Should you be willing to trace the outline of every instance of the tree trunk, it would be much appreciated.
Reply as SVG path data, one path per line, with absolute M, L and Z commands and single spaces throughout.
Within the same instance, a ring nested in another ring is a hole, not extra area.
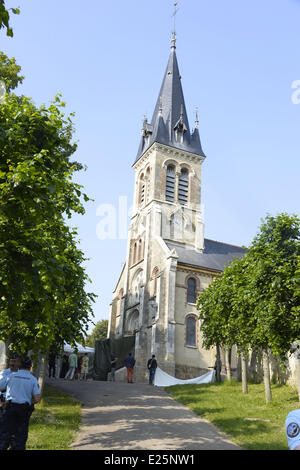
M 226 370 L 227 376 L 227 380 L 230 382 L 232 378 L 231 373 L 231 348 L 226 348 L 225 355 Z
M 41 359 L 40 369 L 39 372 L 38 381 L 41 393 L 42 395 L 44 384 L 44 382 L 46 374 L 46 356 L 42 354 Z
M 36 378 L 37 378 L 39 386 L 42 395 L 44 384 L 44 382 L 46 374 L 46 365 L 47 367 L 46 355 L 42 355 L 41 353 L 33 352 L 32 356 L 31 356 L 33 360 L 33 373 Z
M 6 351 L 7 350 L 6 345 L 4 341 L 0 341 L 0 372 L 6 369 L 7 360 L 7 356 Z
M 264 377 L 265 393 L 266 403 L 268 403 L 272 401 L 271 387 L 270 378 L 269 359 L 268 351 L 266 347 L 263 350 L 263 367 Z
M 216 370 L 216 380 L 217 382 L 221 382 L 221 364 L 220 351 L 220 347 L 217 343 L 216 350 L 216 366 L 215 364 Z
M 247 394 L 248 393 L 247 378 L 247 368 L 246 357 L 244 352 L 242 352 L 241 354 L 241 358 L 242 376 L 242 390 L 243 394 Z
M 9 366 L 9 350 L 10 340 L 5 340 L 7 341 L 0 341 L 0 372 L 3 370 L 7 369 Z

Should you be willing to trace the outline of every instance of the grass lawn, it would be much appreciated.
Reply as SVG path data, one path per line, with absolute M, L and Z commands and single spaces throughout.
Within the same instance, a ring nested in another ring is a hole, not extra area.
M 75 401 L 72 397 L 52 388 L 45 387 L 43 393 L 43 397 L 40 404 L 36 405 L 35 410 L 31 416 L 30 423 L 28 440 L 26 446 L 27 450 L 68 450 L 70 445 L 73 441 L 81 421 L 80 410 L 81 412 L 81 404 Z
M 272 402 L 267 405 L 265 401 L 264 384 L 248 384 L 248 395 L 242 395 L 241 383 L 235 382 L 229 383 L 225 381 L 220 384 L 184 385 L 179 385 L 165 388 L 166 392 L 170 394 L 178 401 L 185 405 L 198 415 L 212 423 L 220 430 L 227 434 L 230 440 L 246 450 L 288 450 L 285 428 L 285 420 L 288 413 L 292 410 L 300 407 L 297 390 L 287 385 L 272 385 Z

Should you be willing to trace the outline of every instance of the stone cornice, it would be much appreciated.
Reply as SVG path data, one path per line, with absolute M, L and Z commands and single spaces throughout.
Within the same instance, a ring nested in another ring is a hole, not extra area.
M 179 263 L 177 263 L 177 269 L 188 272 L 200 273 L 213 278 L 218 274 L 222 271 L 210 270 L 205 268 L 197 267 L 191 265 L 187 265 Z
M 176 157 L 180 157 L 186 160 L 193 162 L 202 163 L 206 157 L 192 153 L 179 149 L 155 142 L 140 158 L 132 167 L 137 170 L 143 166 L 148 158 L 152 153 L 156 151 L 160 151 L 164 153 L 167 157 L 171 156 Z

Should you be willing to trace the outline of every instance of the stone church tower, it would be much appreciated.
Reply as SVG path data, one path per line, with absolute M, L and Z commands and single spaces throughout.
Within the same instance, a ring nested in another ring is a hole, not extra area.
M 202 164 L 206 158 L 202 148 L 199 134 L 197 112 L 194 129 L 190 130 L 176 54 L 176 42 L 173 34 L 169 59 L 151 122 L 144 120 L 140 144 L 133 167 L 135 174 L 134 208 L 128 233 L 127 256 L 113 295 L 109 324 L 109 337 L 118 338 L 135 334 L 135 380 L 144 382 L 147 378 L 146 363 L 151 354 L 155 354 L 160 368 L 177 378 L 192 378 L 204 373 L 215 362 L 215 351 L 204 351 L 201 345 L 201 328 L 196 307 L 197 296 L 234 257 L 242 257 L 245 252 L 242 248 L 204 239 L 204 226 L 201 209 Z

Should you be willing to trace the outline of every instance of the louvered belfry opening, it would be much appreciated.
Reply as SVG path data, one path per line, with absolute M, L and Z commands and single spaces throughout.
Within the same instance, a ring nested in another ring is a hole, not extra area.
M 143 204 L 145 200 L 145 183 L 143 182 L 141 186 L 141 204 Z
M 178 196 L 178 202 L 183 205 L 187 204 L 188 200 L 188 195 L 189 177 L 188 172 L 186 169 L 182 169 L 179 177 Z
M 170 165 L 167 167 L 166 182 L 166 200 L 169 202 L 174 202 L 175 198 L 175 170 L 174 166 Z
M 139 204 L 143 204 L 145 200 L 145 187 L 144 174 L 142 174 L 140 178 L 139 187 Z

